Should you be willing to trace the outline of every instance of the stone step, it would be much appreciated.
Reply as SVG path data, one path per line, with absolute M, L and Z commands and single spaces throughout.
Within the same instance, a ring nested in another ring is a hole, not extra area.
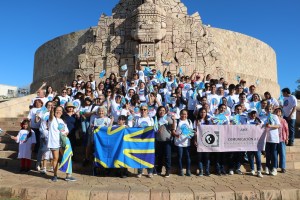
M 286 152 L 289 153 L 300 153 L 300 146 L 295 146 L 297 145 L 293 146 L 287 146 L 286 148 Z
M 16 151 L 6 150 L 4 151 L 0 150 L 0 158 L 17 158 L 18 152 Z
M 2 151 L 6 150 L 4 151 L 9 150 L 14 151 L 18 151 L 18 144 L 16 143 L 0 143 L 0 151 Z

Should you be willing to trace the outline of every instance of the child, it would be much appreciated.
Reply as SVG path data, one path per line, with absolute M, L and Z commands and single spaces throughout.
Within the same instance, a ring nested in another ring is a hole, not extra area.
M 274 111 L 274 112 L 278 117 L 280 121 L 281 126 L 279 129 L 280 142 L 279 143 L 277 147 L 277 149 L 279 156 L 279 167 L 281 168 L 281 172 L 284 173 L 286 172 L 286 145 L 288 142 L 289 135 L 288 128 L 288 124 L 282 115 L 283 113 L 281 108 L 276 108 Z
M 29 124 L 30 124 L 30 121 L 28 119 L 24 119 L 21 123 L 21 129 L 16 137 L 15 136 L 11 136 L 11 139 L 15 140 L 18 144 L 19 142 L 19 147 L 18 158 L 21 159 L 21 165 L 20 172 L 26 172 L 30 171 L 31 163 L 31 154 L 34 148 L 36 141 L 36 139 L 34 131 L 32 131 Z
M 184 153 L 186 157 L 186 176 L 191 176 L 190 166 L 191 162 L 190 155 L 190 138 L 183 134 L 184 129 L 192 130 L 194 129 L 192 121 L 188 118 L 188 110 L 184 109 L 180 111 L 180 118 L 177 122 L 176 130 L 172 130 L 172 134 L 175 138 L 175 146 L 177 147 L 178 153 L 178 161 L 179 171 L 178 176 L 183 176 L 182 158 L 183 154 Z

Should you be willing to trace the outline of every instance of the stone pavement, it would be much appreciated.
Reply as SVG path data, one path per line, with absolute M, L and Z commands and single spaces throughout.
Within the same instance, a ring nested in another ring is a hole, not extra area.
M 55 183 L 51 182 L 50 179 L 52 174 L 42 175 L 34 171 L 24 174 L 20 174 L 13 170 L 0 169 L 0 198 L 10 198 L 48 200 L 103 200 L 151 200 L 175 200 L 183 199 L 187 200 L 214 199 L 231 199 L 236 200 L 241 199 L 300 199 L 300 170 L 290 170 L 285 174 L 278 173 L 276 177 L 266 175 L 262 178 L 258 178 L 250 175 L 244 175 L 220 176 L 212 175 L 209 177 L 198 177 L 194 175 L 190 177 L 180 177 L 174 174 L 167 178 L 159 176 L 155 176 L 151 179 L 144 176 L 139 179 L 134 176 L 123 179 L 115 177 L 98 177 L 86 175 L 74 174 L 78 181 L 76 182 L 67 182 L 62 179 Z M 65 174 L 59 174 L 59 177 L 63 178 Z

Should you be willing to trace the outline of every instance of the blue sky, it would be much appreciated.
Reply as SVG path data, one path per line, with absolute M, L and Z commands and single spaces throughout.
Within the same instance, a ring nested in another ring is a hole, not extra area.
M 59 0 L 44 1 L 38 0 L 0 0 L 0 42 L 1 46 L 0 51 L 1 58 L 0 65 L 1 72 L 0 77 L 0 84 L 5 84 L 23 87 L 32 82 L 33 72 L 34 54 L 37 48 L 44 43 L 58 36 L 82 29 L 97 25 L 98 20 L 101 13 L 111 14 L 111 10 L 119 0 Z M 300 0 L 294 0 L 226 0 L 181 0 L 188 8 L 189 14 L 199 11 L 204 24 L 210 24 L 211 26 L 230 30 L 246 34 L 261 40 L 270 45 L 275 51 L 277 55 L 278 73 L 278 81 L 281 87 L 289 87 L 293 90 L 297 88 L 296 80 L 300 78 Z

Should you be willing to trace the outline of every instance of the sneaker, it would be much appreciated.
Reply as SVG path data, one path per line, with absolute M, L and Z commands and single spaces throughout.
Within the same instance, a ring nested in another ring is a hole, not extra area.
M 41 169 L 40 165 L 37 165 L 36 168 L 37 171 L 40 171 Z
M 186 176 L 191 176 L 191 172 L 192 171 L 188 170 L 187 169 Z
M 148 176 L 148 178 L 153 178 L 153 173 L 149 173 Z
M 272 177 L 273 176 L 276 176 L 277 174 L 277 169 L 274 168 L 271 172 Z
M 265 174 L 267 175 L 271 174 L 269 172 L 269 170 L 266 166 L 265 170 Z
M 51 180 L 53 182 L 57 182 L 58 181 L 57 176 L 53 176 Z
M 286 173 L 286 169 L 281 169 L 281 173 Z
M 66 176 L 65 181 L 71 181 L 72 182 L 77 181 L 74 177 L 70 176 L 68 177 L 67 178 Z
M 232 171 L 231 169 L 229 172 L 229 175 L 233 175 L 234 173 L 233 169 Z
M 263 176 L 261 172 L 262 171 L 258 171 L 257 173 L 257 177 L 262 178 L 263 178 Z
M 198 176 L 202 177 L 203 175 L 203 170 L 200 170 Z
M 206 174 L 204 175 L 209 177 L 210 176 L 210 172 L 208 171 L 207 171 L 204 173 Z
M 54 171 L 53 167 L 49 167 L 51 168 L 47 171 L 51 172 L 55 172 Z
M 183 174 L 184 176 L 183 171 L 180 171 L 178 174 L 178 176 L 183 176 Z
M 253 170 L 251 170 L 251 174 L 254 176 L 255 175 L 255 171 Z
M 221 171 L 219 171 L 215 174 L 218 176 L 221 176 L 221 174 L 222 176 Z
M 165 177 L 169 178 L 167 177 L 170 177 L 170 175 L 169 171 L 166 171 L 165 176 Z
M 142 176 L 142 174 L 137 174 L 137 178 L 141 178 Z
M 46 168 L 42 168 L 44 169 L 40 170 L 41 175 L 42 174 L 46 174 L 47 173 Z
M 243 174 L 240 169 L 237 169 L 235 172 L 236 174 L 243 175 Z

